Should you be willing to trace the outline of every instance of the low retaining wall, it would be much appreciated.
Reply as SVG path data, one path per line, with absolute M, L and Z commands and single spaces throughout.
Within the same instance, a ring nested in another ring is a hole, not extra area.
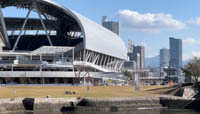
M 0 99 L 0 112 L 14 111 L 31 110 L 52 110 L 52 109 L 60 111 L 60 109 L 64 106 L 69 106 L 73 105 L 70 103 L 74 103 L 76 105 L 78 102 L 79 101 L 75 98 L 18 98 L 14 99 Z
M 160 104 L 164 105 L 162 106 L 164 107 L 168 107 L 170 109 L 200 109 L 200 99 L 196 99 L 194 98 L 190 99 L 179 97 L 161 97 L 160 100 Z
M 23 99 L 21 98 L 17 98 L 19 99 L 0 99 L 0 112 L 13 111 L 25 110 L 24 106 L 22 102 Z
M 141 108 L 149 107 L 154 108 L 162 108 L 162 104 L 161 106 L 159 97 L 141 97 L 139 98 L 116 98 L 98 99 L 93 99 L 91 98 L 83 99 L 76 105 L 79 107 L 78 110 L 88 110 L 88 108 L 91 112 L 91 110 L 104 111 L 129 111 Z
M 36 111 L 40 110 L 55 111 L 64 111 L 62 112 L 69 111 L 126 111 L 138 109 L 160 108 L 167 107 L 165 108 L 174 109 L 200 109 L 200 100 L 196 99 L 186 99 L 178 97 L 142 97 L 138 98 L 118 98 L 100 99 L 96 99 L 86 98 L 82 99 L 72 98 L 32 98 L 4 99 L 0 99 L 0 112 L 17 111 L 29 110 Z
M 117 106 L 134 106 L 141 105 L 139 106 L 144 105 L 155 105 L 160 104 L 160 100 L 159 97 L 141 97 L 139 98 L 115 98 L 99 99 L 93 99 L 91 98 L 83 99 L 76 105 L 81 106 L 97 107 L 102 107 Z
M 178 92 L 176 93 L 176 97 L 177 96 L 189 99 L 193 98 L 198 92 L 198 91 L 193 88 L 185 87 L 187 88 L 181 87 L 183 88 L 180 88 Z

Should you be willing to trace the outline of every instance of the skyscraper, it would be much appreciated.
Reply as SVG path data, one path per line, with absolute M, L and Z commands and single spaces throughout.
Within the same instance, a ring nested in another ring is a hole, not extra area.
M 170 37 L 170 67 L 174 68 L 176 70 L 176 74 L 179 75 L 181 75 L 182 59 L 182 41 L 181 39 L 177 39 Z
M 168 49 L 162 48 L 164 49 L 160 49 L 160 54 L 159 52 L 160 58 L 160 76 L 164 76 L 165 75 L 164 71 L 164 67 L 165 68 L 169 66 L 170 57 L 170 53 L 169 49 Z
M 107 17 L 105 16 L 103 16 L 102 21 L 102 26 L 108 29 L 119 36 L 120 34 L 120 27 L 119 22 L 107 21 Z
M 170 66 L 169 65 L 170 57 L 170 53 L 169 49 L 168 49 L 162 48 L 164 49 L 160 49 L 160 67 L 162 68 Z

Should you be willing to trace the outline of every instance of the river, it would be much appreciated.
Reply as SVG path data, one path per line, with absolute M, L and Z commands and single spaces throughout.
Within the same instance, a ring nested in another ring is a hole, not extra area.
M 29 112 L 19 111 L 21 112 L 17 112 L 7 113 L 10 114 L 200 114 L 200 109 L 199 111 L 197 110 L 183 110 L 185 109 L 174 110 L 164 109 L 160 110 L 154 109 L 156 110 L 139 110 L 127 111 L 119 112 L 121 111 L 117 112 L 93 112 L 95 111 L 89 112 L 66 112 L 50 111 L 43 111 Z

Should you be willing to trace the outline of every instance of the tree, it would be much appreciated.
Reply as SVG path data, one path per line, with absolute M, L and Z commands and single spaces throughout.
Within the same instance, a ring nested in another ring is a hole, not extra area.
M 200 59 L 196 57 L 193 58 L 195 59 L 193 59 L 187 64 L 185 68 L 182 68 L 182 70 L 187 76 L 191 76 L 195 78 L 195 83 L 199 82 L 198 81 L 199 76 L 200 78 Z

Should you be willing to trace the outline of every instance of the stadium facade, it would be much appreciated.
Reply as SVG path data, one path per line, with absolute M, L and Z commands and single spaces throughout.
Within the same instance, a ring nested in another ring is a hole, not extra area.
M 127 50 L 124 43 L 120 37 L 108 30 L 76 12 L 60 5 L 50 0 L 0 0 L 1 9 L 0 14 L 1 17 L 0 24 L 0 83 L 79 83 L 91 79 L 92 81 L 101 82 L 105 79 L 124 80 L 120 73 L 124 62 L 127 58 Z M 2 8 L 6 8 L 11 6 L 20 9 L 28 11 L 26 17 L 4 17 L 3 15 Z M 31 12 L 35 12 L 38 16 L 38 18 L 30 18 Z

